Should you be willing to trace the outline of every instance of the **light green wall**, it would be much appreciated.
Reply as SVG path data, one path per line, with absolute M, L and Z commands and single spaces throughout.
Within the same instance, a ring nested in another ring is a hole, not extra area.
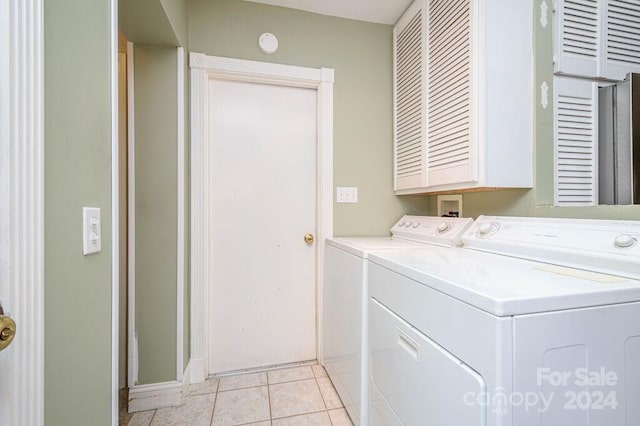
M 105 0 L 47 0 L 44 4 L 44 21 L 45 153 L 44 157 L 45 207 L 44 217 L 45 245 L 44 305 L 45 309 L 45 422 L 46 426 L 63 425 L 110 425 L 111 413 L 111 148 L 109 2 Z M 102 217 L 102 253 L 82 256 L 82 206 L 100 207 Z
M 174 33 L 179 45 L 182 46 L 187 46 L 188 38 L 188 23 L 187 0 L 160 0 Z
M 329 67 L 335 69 L 334 104 L 334 186 L 357 186 L 359 190 L 359 204 L 334 204 L 334 230 L 336 235 L 366 235 L 387 234 L 391 225 L 405 212 L 419 212 L 428 209 L 426 197 L 396 197 L 393 192 L 392 121 L 392 26 L 330 17 L 283 8 L 235 0 L 189 0 L 189 46 L 191 51 L 212 55 L 311 67 Z M 263 54 L 256 43 L 262 32 L 272 32 L 278 37 L 280 45 L 278 52 L 272 55 Z
M 177 55 L 176 48 L 136 44 L 134 49 L 135 151 L 135 239 L 136 334 L 138 338 L 139 370 L 139 385 L 176 380 L 176 336 L 177 220 Z
M 509 190 L 480 193 L 463 194 L 463 212 L 466 217 L 476 217 L 481 214 L 498 215 L 530 216 L 635 220 L 640 220 L 640 206 L 553 207 L 553 56 L 552 27 L 551 23 L 544 29 L 540 23 L 540 0 L 532 0 L 534 11 L 534 37 L 535 75 L 534 91 L 535 95 L 535 114 L 534 118 L 535 140 L 535 188 L 530 190 Z M 545 110 L 540 104 L 540 86 L 544 80 L 549 86 L 549 104 Z M 431 196 L 429 201 L 430 207 L 429 214 L 437 214 L 437 202 L 435 196 Z M 551 11 L 548 17 L 551 21 Z
M 171 20 L 161 0 L 118 0 L 119 24 L 120 29 L 125 33 L 129 41 L 136 43 L 171 46 L 178 46 L 179 42 L 178 37 L 174 30 Z M 170 2 L 178 2 L 183 0 L 167 0 Z

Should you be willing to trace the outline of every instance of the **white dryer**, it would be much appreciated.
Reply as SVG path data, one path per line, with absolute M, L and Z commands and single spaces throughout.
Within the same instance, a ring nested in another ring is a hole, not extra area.
M 417 216 L 404 216 L 391 229 L 392 237 L 339 237 L 327 239 L 325 247 L 325 263 L 323 284 L 322 355 L 324 365 L 351 418 L 356 425 L 368 425 L 368 419 L 368 353 L 366 336 L 368 301 L 366 281 L 367 277 L 367 260 L 370 253 L 387 251 L 424 250 L 440 246 L 451 247 L 460 244 L 460 238 L 473 222 L 470 218 L 448 218 Z
M 372 424 L 479 426 L 640 426 L 640 222 L 498 217 L 480 216 L 463 238 L 466 247 L 459 250 L 433 249 L 426 257 L 418 251 L 379 252 L 369 256 L 369 312 Z

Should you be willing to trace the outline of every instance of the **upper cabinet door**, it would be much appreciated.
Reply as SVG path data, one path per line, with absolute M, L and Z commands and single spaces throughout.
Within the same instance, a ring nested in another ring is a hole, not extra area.
M 606 20 L 606 50 L 605 77 L 609 79 L 618 80 L 623 80 L 628 72 L 640 72 L 640 0 L 610 0 L 604 5 L 607 7 Z
M 601 12 L 600 0 L 559 0 L 555 10 L 555 35 L 554 39 L 555 49 L 555 72 L 565 74 L 589 77 L 597 77 L 600 73 L 600 62 L 601 55 L 600 51 L 601 41 Z
M 425 111 L 426 105 L 425 85 L 426 61 L 426 37 L 425 30 L 426 18 L 422 0 L 417 0 L 407 10 L 396 25 L 394 31 L 394 140 L 395 190 L 408 190 L 426 186 L 426 151 L 425 147 L 426 139 Z
M 559 0 L 555 9 L 554 59 L 555 73 L 590 78 L 603 78 L 611 80 L 623 80 L 628 72 L 640 72 L 640 0 Z
M 428 32 L 427 43 L 428 61 L 427 158 L 428 182 L 430 186 L 458 183 L 474 180 L 471 142 L 472 136 L 471 127 L 472 115 L 471 111 L 472 73 L 471 63 L 472 57 L 472 5 L 470 0 L 428 0 Z
M 554 76 L 554 181 L 555 205 L 564 206 L 570 206 L 593 205 L 598 203 L 598 171 L 597 152 L 598 118 L 597 83 L 584 79 L 561 76 Z

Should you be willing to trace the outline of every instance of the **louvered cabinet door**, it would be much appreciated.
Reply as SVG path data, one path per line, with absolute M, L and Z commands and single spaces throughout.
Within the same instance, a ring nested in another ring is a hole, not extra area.
M 597 136 L 598 132 L 597 91 L 597 84 L 588 80 L 568 77 L 555 76 L 554 81 L 554 184 L 555 204 L 561 206 L 593 205 L 598 203 Z
M 396 191 L 406 191 L 426 187 L 425 112 L 426 102 L 424 89 L 425 79 L 425 36 L 424 32 L 425 20 L 423 4 L 423 0 L 417 0 L 409 8 L 398 22 L 394 29 L 394 163 L 395 187 Z
M 614 80 L 623 80 L 628 72 L 640 72 L 640 0 L 609 0 L 606 4 L 605 58 L 606 64 L 605 77 Z
M 594 78 L 599 76 L 600 70 L 601 23 L 602 3 L 606 0 L 559 0 L 555 8 L 554 25 L 554 64 L 556 73 L 575 75 Z
M 428 95 L 427 124 L 427 179 L 429 186 L 468 182 L 473 180 L 471 108 L 472 78 L 471 54 L 472 0 L 427 0 L 428 8 L 427 41 L 427 91 Z
M 554 60 L 556 73 L 592 78 L 605 78 L 613 80 L 623 80 L 628 72 L 640 72 L 640 0 L 559 0 L 555 12 Z

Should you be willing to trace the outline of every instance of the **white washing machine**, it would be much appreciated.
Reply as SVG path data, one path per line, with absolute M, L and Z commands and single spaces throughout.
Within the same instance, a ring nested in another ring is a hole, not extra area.
M 356 425 L 368 425 L 368 403 L 367 392 L 368 384 L 367 363 L 368 357 L 366 323 L 368 300 L 366 283 L 367 277 L 367 259 L 370 253 L 386 251 L 400 251 L 408 249 L 425 250 L 439 246 L 451 247 L 460 243 L 460 238 L 472 223 L 473 219 L 414 216 L 404 216 L 391 229 L 392 237 L 348 237 L 327 239 L 325 249 L 325 264 L 323 294 L 322 348 L 324 365 L 351 418 Z
M 640 222 L 498 217 L 480 216 L 463 237 L 465 249 L 432 249 L 427 257 L 417 250 L 373 253 L 369 258 L 369 316 L 371 388 L 371 424 L 478 426 L 640 426 Z

